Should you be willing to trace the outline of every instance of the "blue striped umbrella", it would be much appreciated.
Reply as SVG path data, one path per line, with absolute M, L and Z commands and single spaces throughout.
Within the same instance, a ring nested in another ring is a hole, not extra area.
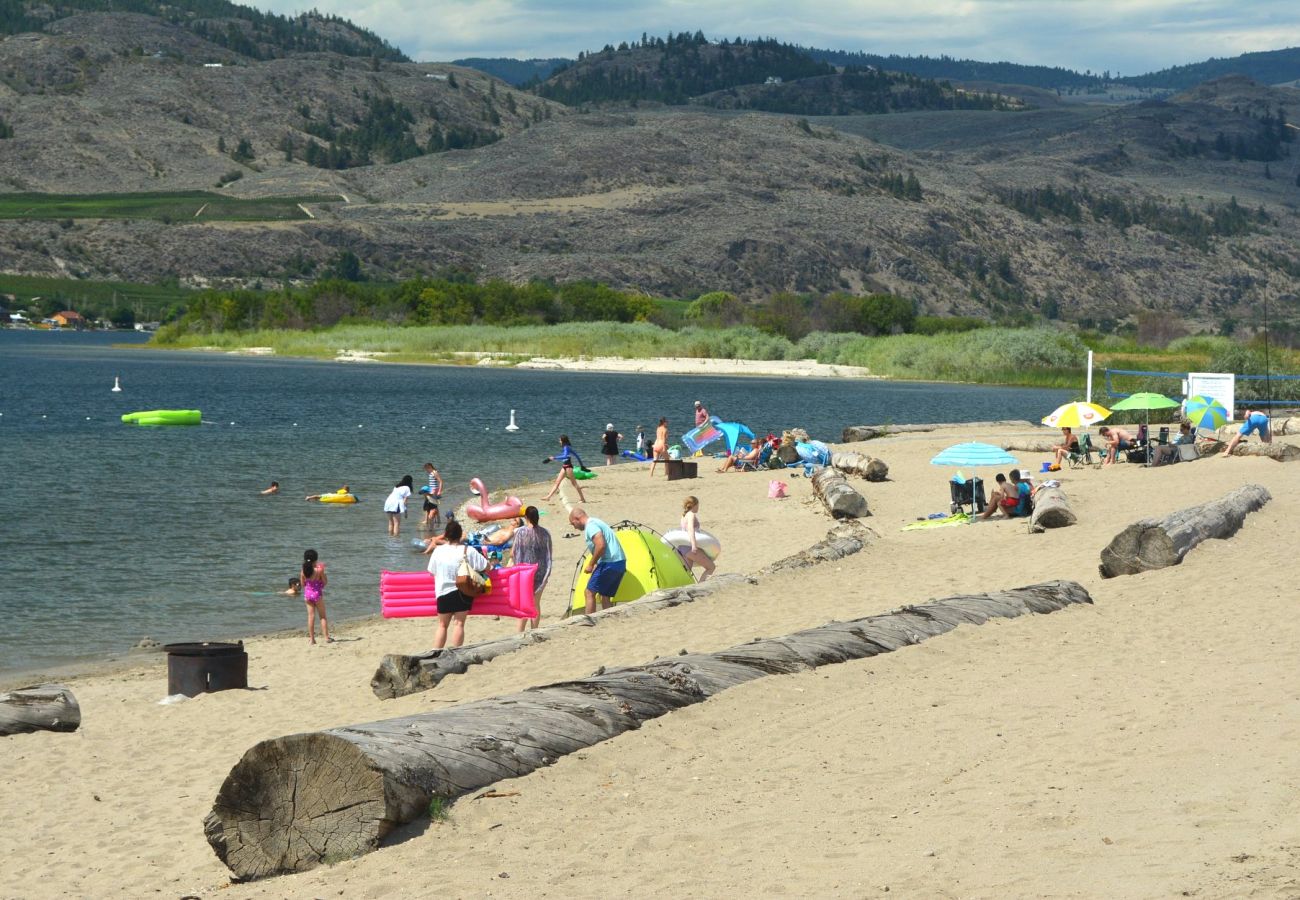
M 932 464 L 941 466 L 977 468 L 987 466 L 1018 465 L 1018 460 L 1001 447 L 985 443 L 967 442 L 954 445 L 942 451 L 931 460 Z M 974 493 L 974 485 L 972 484 L 972 522 L 975 514 Z
M 983 466 L 1018 465 L 1018 460 L 1001 447 L 985 443 L 969 442 L 951 446 L 930 460 L 933 465 L 979 467 Z

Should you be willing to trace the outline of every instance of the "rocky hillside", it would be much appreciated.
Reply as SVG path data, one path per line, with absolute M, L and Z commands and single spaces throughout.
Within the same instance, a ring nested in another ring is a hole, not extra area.
M 0 34 L 6 35 L 58 30 L 60 21 L 91 13 L 131 13 L 159 19 L 242 56 L 260 60 L 307 52 L 332 52 L 350 56 L 371 57 L 393 61 L 407 61 L 403 54 L 376 35 L 341 18 L 313 12 L 288 17 L 223 0 L 85 0 L 8 0 L 0 5 Z M 146 46 L 148 37 L 143 35 L 139 49 L 154 52 L 166 45 Z
M 1293 129 L 1277 112 L 1300 109 L 1300 94 L 1229 80 L 1159 103 L 1107 108 L 1006 111 L 972 109 L 820 118 L 689 107 L 574 112 L 468 69 L 314 53 L 258 61 L 204 40 L 187 28 L 142 15 L 86 14 L 0 42 L 0 135 L 0 177 L 8 190 L 79 192 L 208 188 L 238 172 L 223 190 L 241 196 L 337 193 L 340 202 L 312 207 L 312 220 L 270 224 L 139 221 L 11 221 L 0 223 L 0 267 L 12 272 L 148 281 L 174 275 L 188 284 L 275 282 L 318 274 L 344 251 L 357 255 L 363 276 L 388 279 L 462 268 L 482 277 L 598 280 L 651 293 L 688 297 L 720 288 L 754 299 L 778 291 L 889 291 L 915 300 L 924 312 L 1103 320 L 1151 309 L 1190 324 L 1211 326 L 1268 296 L 1278 316 L 1300 303 L 1300 257 L 1294 241 L 1299 197 Z M 470 149 L 474 133 L 489 130 L 500 138 Z
M 0 141 L 0 187 L 14 191 L 77 192 L 208 188 L 231 178 L 260 179 L 266 189 L 314 192 L 333 190 L 332 170 L 370 162 L 392 162 L 429 152 L 481 145 L 526 128 L 562 110 L 475 71 L 448 66 L 401 63 L 329 53 L 299 53 L 266 60 L 252 59 L 197 36 L 191 29 L 138 13 L 87 13 L 50 23 L 43 32 L 14 35 L 0 40 L 0 114 L 13 136 Z

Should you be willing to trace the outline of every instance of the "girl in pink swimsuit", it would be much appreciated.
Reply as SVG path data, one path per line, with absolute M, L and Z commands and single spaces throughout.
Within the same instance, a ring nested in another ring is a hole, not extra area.
M 316 644 L 315 631 L 315 618 L 319 614 L 323 636 L 326 642 L 334 642 L 329 633 L 323 594 L 327 581 L 324 563 L 319 563 L 317 551 L 309 548 L 304 553 L 301 571 L 301 580 L 302 592 L 307 611 L 307 622 L 310 644 Z

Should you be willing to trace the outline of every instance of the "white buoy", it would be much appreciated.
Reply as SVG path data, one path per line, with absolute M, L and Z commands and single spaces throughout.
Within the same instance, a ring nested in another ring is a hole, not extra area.
M 510 419 L 509 423 L 506 427 L 505 430 L 509 432 L 514 432 L 520 430 L 515 421 L 515 409 L 510 409 Z
M 119 377 L 115 375 L 114 381 L 114 385 L 111 390 L 113 392 L 121 392 Z

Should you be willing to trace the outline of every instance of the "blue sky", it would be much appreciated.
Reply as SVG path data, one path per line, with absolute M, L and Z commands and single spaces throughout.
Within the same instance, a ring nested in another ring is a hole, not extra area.
M 612 0 L 338 0 L 320 0 L 309 4 L 271 0 L 268 7 L 284 14 L 312 8 L 346 17 L 374 31 L 422 62 L 471 56 L 566 57 L 642 35 L 701 30 L 710 38 L 770 36 L 810 46 L 884 53 L 947 55 L 1133 74 L 1212 57 L 1300 45 L 1300 1 L 1254 0 L 938 0 Z

